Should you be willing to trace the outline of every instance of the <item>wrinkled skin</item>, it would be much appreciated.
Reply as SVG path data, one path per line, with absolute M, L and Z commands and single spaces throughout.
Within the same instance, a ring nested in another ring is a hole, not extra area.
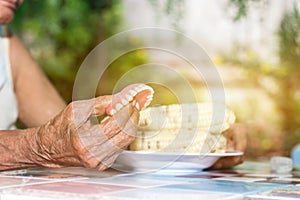
M 103 114 L 106 107 L 111 99 L 111 96 L 99 97 L 95 99 L 76 102 L 71 103 L 61 112 L 65 104 L 41 71 L 37 64 L 16 37 L 12 36 L 9 40 L 10 46 L 10 57 L 15 91 L 18 103 L 19 113 L 19 120 L 28 127 L 36 127 L 22 130 L 0 130 L 0 170 L 23 168 L 37 166 L 57 167 L 66 166 L 83 166 L 95 168 L 102 170 L 110 166 L 119 153 L 133 140 L 139 115 L 138 110 L 132 102 L 117 113 L 100 124 L 93 125 L 91 117 Z M 8 24 L 13 20 L 14 12 L 24 0 L 0 0 L 0 24 L 4 25 Z M 229 142 L 227 147 L 239 150 L 245 150 L 245 139 L 243 132 L 237 131 L 236 127 L 232 127 L 229 132 L 225 133 Z M 243 157 L 230 157 L 219 160 L 211 169 L 228 168 L 243 161 Z M 145 104 L 139 104 L 141 108 Z
M 99 116 L 105 113 L 105 109 L 111 102 L 112 96 L 103 96 L 90 100 L 76 101 L 70 104 L 60 113 L 46 124 L 39 127 L 21 130 L 6 130 L 0 131 L 0 170 L 27 168 L 37 166 L 54 167 L 77 166 L 81 166 L 98 169 L 100 171 L 108 168 L 122 151 L 122 149 L 127 147 L 135 138 L 139 116 L 139 112 L 132 101 L 113 116 L 108 118 L 100 123 L 93 123 L 93 117 Z
M 124 94 L 124 90 L 112 96 L 102 96 L 88 100 L 75 101 L 70 104 L 52 119 L 43 125 L 29 129 L 11 131 L 7 130 L 0 131 L 0 166 L 0 170 L 23 168 L 38 166 L 52 167 L 81 166 L 97 169 L 101 171 L 111 166 L 117 157 L 135 138 L 138 126 L 140 106 L 136 105 L 143 105 L 148 99 L 149 94 L 146 91 L 150 88 L 141 83 L 137 85 L 146 89 L 139 92 L 132 96 L 131 100 L 125 104 L 112 115 L 108 116 L 99 123 L 97 116 L 105 115 L 108 106 L 116 107 L 112 98 L 120 99 Z M 129 88 L 133 88 L 131 84 L 123 90 Z
M 114 115 L 106 120 L 102 121 L 100 125 L 97 123 L 93 124 L 90 117 L 103 115 L 107 106 L 111 101 L 111 96 L 102 96 L 94 99 L 74 102 L 70 104 L 58 115 L 52 120 L 38 129 L 36 136 L 36 148 L 32 149 L 37 158 L 36 162 L 41 165 L 49 167 L 74 166 L 82 166 L 103 170 L 109 167 L 120 153 L 125 148 L 134 140 L 139 116 L 139 111 L 131 103 Z
M 115 114 L 99 124 L 94 122 L 96 117 L 104 114 L 107 106 L 111 104 L 112 100 L 111 96 L 98 97 L 94 99 L 74 102 L 65 107 L 65 103 L 58 94 L 42 72 L 28 51 L 13 34 L 7 38 L 9 43 L 9 54 L 11 66 L 13 83 L 19 112 L 19 120 L 28 128 L 21 130 L 0 130 L 0 170 L 24 168 L 38 166 L 54 167 L 71 166 L 83 166 L 103 170 L 111 165 L 120 152 L 134 139 L 137 127 L 139 115 L 139 109 L 135 101 L 130 102 Z M 24 0 L 0 0 L 0 24 L 3 25 L 9 24 L 13 19 L 15 11 Z M 141 106 L 143 102 L 139 102 Z

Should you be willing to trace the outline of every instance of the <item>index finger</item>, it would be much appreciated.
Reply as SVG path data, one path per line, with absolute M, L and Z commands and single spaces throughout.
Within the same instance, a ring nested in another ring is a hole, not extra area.
M 123 129 L 121 129 L 119 133 L 114 136 L 110 141 L 117 147 L 123 149 L 123 148 L 128 146 L 135 138 L 137 133 L 139 117 L 139 112 L 136 107 L 133 107 L 132 113 L 129 120 L 128 120 Z
M 101 128 L 104 132 L 108 139 L 119 133 L 124 128 L 126 124 L 132 121 L 131 117 L 134 109 L 137 110 L 132 102 L 125 107 L 123 108 L 114 115 L 110 117 L 108 117 L 101 121 L 100 126 Z M 137 124 L 138 122 L 139 121 L 135 122 Z

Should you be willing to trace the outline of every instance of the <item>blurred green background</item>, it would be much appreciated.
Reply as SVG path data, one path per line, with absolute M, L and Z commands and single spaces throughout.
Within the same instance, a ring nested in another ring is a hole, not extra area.
M 242 71 L 245 77 L 244 82 L 262 91 L 272 105 L 272 109 L 263 114 L 258 108 L 262 105 L 261 97 L 257 96 L 250 102 L 239 102 L 229 103 L 236 114 L 238 121 L 247 124 L 249 128 L 249 147 L 246 154 L 249 158 L 266 157 L 274 155 L 288 155 L 295 144 L 300 143 L 300 60 L 300 15 L 296 2 L 293 7 L 286 10 L 277 23 L 278 27 L 274 34 L 276 38 L 275 49 L 277 60 L 275 64 L 267 59 L 263 59 L 251 47 L 235 44 L 233 48 L 222 51 L 213 59 L 216 65 L 222 70 L 227 66 L 236 71 Z M 87 55 L 97 44 L 122 30 L 126 21 L 123 14 L 124 8 L 123 2 L 119 0 L 86 0 L 82 1 L 76 0 L 26 0 L 16 13 L 15 19 L 11 25 L 11 29 L 22 39 L 44 71 L 60 93 L 67 102 L 71 102 L 73 84 L 77 71 Z M 147 51 L 139 50 L 119 58 L 111 64 L 102 77 L 103 85 L 99 84 L 98 95 L 111 93 L 115 84 L 121 76 L 129 70 L 148 61 Z M 169 18 L 171 26 L 178 31 L 184 31 L 184 25 L 181 20 L 189 10 L 185 8 L 185 0 L 148 0 L 149 9 L 156 13 L 155 17 L 157 21 L 165 17 Z M 248 16 L 253 2 L 267 2 L 263 0 L 227 0 L 226 5 L 233 10 L 231 19 L 234 23 L 238 23 Z M 164 91 L 158 93 L 156 98 L 160 99 L 167 104 L 177 102 L 176 98 L 168 91 L 158 86 L 153 86 Z M 240 91 L 244 90 L 243 85 L 236 84 Z
M 72 90 L 73 84 L 77 71 L 87 54 L 99 43 L 116 32 L 119 26 L 122 22 L 121 18 L 122 8 L 119 0 L 88 0 L 84 1 L 62 0 L 55 1 L 51 0 L 25 0 L 21 7 L 17 10 L 15 18 L 11 26 L 15 33 L 21 37 L 49 78 L 53 83 L 67 102 L 70 102 L 72 98 Z M 128 66 L 124 63 L 123 68 Z

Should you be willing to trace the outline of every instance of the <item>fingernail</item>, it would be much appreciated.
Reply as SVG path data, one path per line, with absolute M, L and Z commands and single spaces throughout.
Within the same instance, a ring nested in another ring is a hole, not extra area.
M 107 121 L 110 117 L 106 116 L 100 123 L 103 123 Z

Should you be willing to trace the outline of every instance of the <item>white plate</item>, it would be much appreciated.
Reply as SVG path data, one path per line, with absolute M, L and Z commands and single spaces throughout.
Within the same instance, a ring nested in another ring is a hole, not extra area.
M 177 153 L 159 152 L 127 151 L 123 151 L 116 160 L 112 167 L 118 170 L 128 172 L 152 172 L 159 171 L 163 170 L 163 173 L 168 172 L 193 172 L 200 171 L 213 165 L 218 159 L 222 157 L 235 156 L 239 156 L 243 155 L 243 152 L 237 151 L 222 153 L 210 153 L 206 154 L 188 153 L 183 153 L 179 154 Z

